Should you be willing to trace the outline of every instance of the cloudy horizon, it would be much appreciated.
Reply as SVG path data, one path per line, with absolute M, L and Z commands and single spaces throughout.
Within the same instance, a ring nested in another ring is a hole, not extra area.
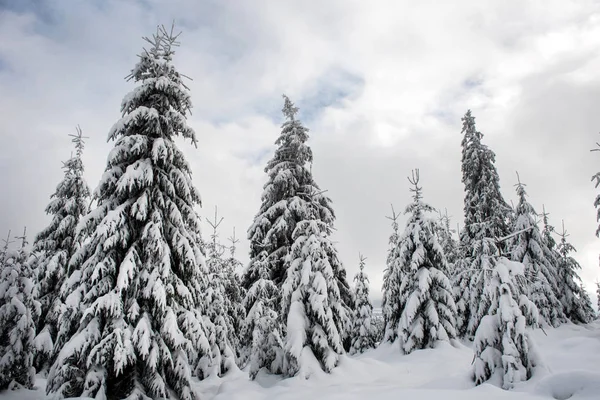
M 337 216 L 335 240 L 350 281 L 358 269 L 358 252 L 366 256 L 373 298 L 379 300 L 390 232 L 390 203 L 400 213 L 411 200 L 407 178 L 413 168 L 419 168 L 426 202 L 452 216 L 452 228 L 463 222 L 463 186 L 461 182 L 461 117 L 471 108 L 484 142 L 495 152 L 503 197 L 516 202 L 515 185 L 518 173 L 538 214 L 544 206 L 558 232 L 563 221 L 577 252 L 574 256 L 584 268 L 579 272 L 591 296 L 600 273 L 598 261 L 600 239 L 596 237 L 595 187 L 590 177 L 600 170 L 600 154 L 590 151 L 600 139 L 600 73 L 600 3 L 589 0 L 575 1 L 436 2 L 288 1 L 223 2 L 215 1 L 92 1 L 88 2 L 0 0 L 0 114 L 3 145 L 0 149 L 1 185 L 0 230 L 18 232 L 27 225 L 30 239 L 50 222 L 44 209 L 63 174 L 60 162 L 68 158 L 72 148 L 69 136 L 78 124 L 88 138 L 83 158 L 89 187 L 96 188 L 113 143 L 106 140 L 110 127 L 119 119 L 121 99 L 135 86 L 125 79 L 145 44 L 141 37 L 153 34 L 157 24 L 175 25 L 183 34 L 173 61 L 180 72 L 194 79 L 188 82 L 194 106 L 189 123 L 197 133 L 198 148 L 178 140 L 193 169 L 193 179 L 203 198 L 202 217 L 212 218 L 216 204 L 224 219 L 221 237 L 225 242 L 235 225 L 240 242 L 238 253 L 245 263 L 249 257 L 245 233 L 259 207 L 266 162 L 272 155 L 283 118 L 281 93 L 288 95 L 300 109 L 299 117 L 309 129 L 315 180 L 330 195 Z M 407 218 L 400 216 L 401 230 Z M 209 235 L 207 223 L 202 234 Z

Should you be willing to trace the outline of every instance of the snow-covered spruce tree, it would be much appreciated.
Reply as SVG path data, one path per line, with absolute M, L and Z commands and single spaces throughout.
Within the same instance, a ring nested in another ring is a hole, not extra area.
M 218 219 L 216 206 L 214 221 L 206 219 L 212 229 L 210 240 L 206 246 L 208 274 L 207 286 L 204 295 L 205 306 L 202 313 L 207 316 L 215 331 L 208 337 L 211 348 L 211 353 L 206 355 L 199 360 L 196 373 L 201 379 L 213 375 L 221 376 L 236 366 L 236 357 L 234 344 L 238 342 L 234 330 L 234 322 L 230 317 L 230 311 L 233 307 L 230 300 L 226 294 L 225 283 L 227 278 L 226 274 L 227 270 L 226 261 L 223 257 L 225 249 L 220 243 L 218 235 L 218 228 L 223 219 Z
M 511 256 L 511 260 L 523 263 L 525 270 L 524 274 L 527 281 L 526 294 L 537 307 L 545 322 L 555 327 L 565 321 L 565 316 L 562 309 L 562 305 L 557 297 L 558 289 L 556 272 L 547 257 L 549 251 L 546 247 L 539 228 L 534 219 L 534 215 L 537 215 L 532 205 L 527 201 L 525 187 L 520 181 L 515 185 L 519 201 L 516 208 L 516 221 L 513 232 L 518 233 L 514 242 Z
M 597 315 L 598 318 L 600 318 L 600 283 L 598 282 L 596 282 L 597 290 L 596 289 L 597 301 L 597 306 L 599 311 Z
M 200 195 L 192 183 L 190 167 L 173 141 L 177 135 L 196 143 L 195 132 L 187 125 L 186 116 L 191 106 L 190 96 L 171 60 L 178 37 L 161 26 L 149 41 L 151 48 L 143 51 L 130 76 L 138 85 L 122 102 L 122 118 L 111 128 L 108 137 L 116 143 L 108 157 L 106 170 L 94 195 L 98 206 L 83 219 L 80 225 L 88 237 L 70 260 L 69 295 L 80 296 L 80 306 L 70 318 L 80 321 L 78 329 L 61 350 L 49 373 L 47 392 L 57 397 L 87 397 L 109 399 L 170 398 L 192 400 L 198 398 L 191 384 L 190 364 L 198 357 L 209 351 L 203 321 L 199 316 L 206 287 L 206 269 L 200 235 L 200 219 L 193 207 L 200 204 Z
M 536 364 L 535 354 L 531 352 L 533 342 L 526 331 L 527 319 L 536 324 L 537 313 L 534 305 L 522 306 L 529 301 L 525 296 L 518 296 L 518 289 L 515 282 L 517 275 L 524 273 L 522 264 L 510 261 L 502 256 L 496 263 L 487 289 L 491 304 L 488 315 L 484 316 L 476 332 L 474 345 L 475 353 L 475 358 L 473 366 L 473 377 L 477 385 L 486 381 L 496 374 L 501 374 L 502 389 L 511 389 L 515 383 L 529 379 Z M 524 310 L 533 311 L 527 315 L 522 314 Z
M 558 286 L 559 299 L 562 305 L 565 316 L 574 323 L 588 323 L 594 319 L 595 315 L 590 299 L 585 290 L 582 291 L 581 280 L 577 272 L 581 267 L 579 264 L 570 254 L 577 250 L 567 240 L 568 234 L 565 229 L 563 221 L 562 231 L 559 235 L 561 239 L 557 249 L 559 255 L 558 260 L 557 282 Z
M 452 288 L 447 275 L 447 261 L 437 237 L 437 222 L 425 213 L 431 213 L 434 209 L 422 201 L 422 189 L 419 185 L 419 172 L 417 169 L 409 180 L 413 186 L 413 201 L 406 209 L 409 218 L 404 232 L 399 239 L 399 259 L 396 265 L 402 272 L 396 274 L 402 276 L 396 300 L 398 304 L 397 309 L 402 311 L 397 325 L 386 326 L 386 331 L 396 329 L 401 350 L 406 354 L 418 349 L 433 347 L 439 341 L 447 341 L 455 337 L 455 319 L 456 309 L 452 294 Z
M 301 195 L 307 208 L 302 212 L 307 218 L 298 223 L 293 234 L 293 243 L 286 261 L 287 276 L 283 286 L 282 314 L 286 323 L 286 334 L 284 344 L 283 375 L 288 376 L 300 375 L 307 378 L 313 373 L 313 365 L 317 364 L 326 372 L 330 372 L 338 363 L 339 355 L 343 354 L 342 335 L 345 308 L 343 308 L 338 285 L 329 257 L 333 245 L 329 238 L 331 226 L 320 219 L 318 196 L 314 193 L 308 192 Z
M 298 223 L 306 219 L 307 200 L 301 193 L 311 193 L 313 197 L 311 201 L 319 219 L 328 226 L 328 231 L 333 228 L 335 217 L 330 199 L 324 195 L 314 180 L 309 165 L 312 161 L 312 151 L 306 143 L 308 139 L 308 130 L 296 117 L 298 109 L 284 94 L 284 106 L 282 110 L 286 120 L 282 126 L 282 131 L 275 143 L 278 146 L 273 157 L 268 163 L 265 170 L 269 178 L 264 187 L 260 209 L 248 231 L 248 237 L 250 241 L 250 262 L 242 280 L 243 287 L 248 290 L 258 278 L 257 268 L 255 263 L 259 254 L 263 251 L 268 253 L 267 261 L 270 268 L 272 281 L 280 289 L 287 275 L 285 261 L 294 240 L 293 233 Z M 352 292 L 346 278 L 346 272 L 338 257 L 334 245 L 326 249 L 329 261 L 343 302 L 335 306 L 343 307 L 338 314 L 343 321 L 342 337 L 349 337 L 351 324 L 349 319 L 353 304 Z M 277 310 L 284 324 L 285 316 L 281 310 Z M 247 337 L 244 341 L 248 343 L 251 339 Z
M 18 249 L 9 248 L 10 232 L 0 253 L 0 390 L 15 389 L 22 387 L 32 389 L 35 381 L 35 370 L 33 363 L 35 328 L 35 319 L 39 316 L 40 308 L 39 304 L 34 297 L 34 284 L 32 278 L 32 272 L 27 261 L 28 256 L 25 234 L 21 237 L 23 245 Z
M 399 290 L 403 279 L 402 270 L 400 266 L 401 258 L 399 242 L 400 237 L 398 220 L 399 216 L 392 207 L 392 216 L 387 218 L 392 221 L 392 232 L 388 243 L 389 247 L 386 262 L 386 267 L 384 271 L 382 291 L 382 308 L 383 326 L 382 339 L 393 343 L 397 338 L 397 328 L 401 315 L 402 309 L 400 308 L 401 304 L 398 300 L 400 294 Z
M 354 354 L 361 353 L 375 346 L 375 341 L 373 329 L 373 323 L 372 318 L 373 308 L 369 298 L 369 280 L 367 275 L 364 271 L 366 257 L 365 259 L 361 254 L 359 257 L 359 270 L 354 279 L 355 285 L 354 328 L 352 334 L 352 338 L 350 354 Z
M 595 199 L 594 202 L 594 207 L 597 208 L 597 214 L 596 223 L 600 222 L 600 194 L 598 194 Z M 600 185 L 600 171 L 592 176 L 592 181 L 595 181 L 595 186 L 597 189 Z M 590 150 L 593 151 L 600 151 L 600 143 L 596 143 L 597 148 Z M 596 231 L 596 236 L 600 237 L 600 223 Z
M 267 251 L 262 251 L 255 263 L 259 279 L 255 281 L 246 294 L 243 303 L 247 316 L 242 328 L 243 332 L 242 338 L 249 337 L 252 341 L 243 349 L 246 349 L 245 359 L 249 360 L 249 374 L 251 379 L 255 378 L 261 368 L 265 368 L 272 373 L 281 373 L 283 356 L 283 343 L 281 337 L 281 326 L 276 309 L 278 309 L 278 289 L 271 279 Z
M 446 209 L 445 214 L 439 213 L 438 228 L 437 233 L 440 244 L 442 247 L 448 263 L 449 276 L 453 276 L 454 266 L 459 256 L 459 246 L 457 242 L 452 236 L 454 232 L 450 227 L 450 219 Z
M 482 298 L 486 283 L 489 278 L 484 271 L 493 268 L 497 258 L 504 248 L 498 248 L 496 239 L 505 237 L 511 231 L 507 224 L 512 209 L 505 201 L 500 191 L 499 178 L 495 165 L 495 153 L 482 143 L 482 133 L 477 131 L 474 118 L 469 109 L 463 118 L 462 160 L 462 181 L 465 187 L 464 209 L 465 221 L 460 237 L 461 259 L 455 264 L 454 287 L 455 299 L 460 311 L 457 328 L 459 335 L 472 338 L 489 305 L 489 300 Z
M 83 176 L 84 170 L 82 155 L 84 148 L 84 138 L 81 129 L 77 126 L 77 135 L 71 135 L 76 150 L 75 155 L 63 163 L 64 177 L 57 187 L 45 212 L 53 217 L 51 223 L 35 237 L 30 264 L 34 272 L 36 294 L 41 306 L 41 312 L 37 327 L 37 335 L 35 340 L 36 350 L 34 362 L 37 372 L 46 371 L 54 360 L 54 346 L 58 330 L 58 323 L 62 308 L 62 302 L 59 295 L 61 287 L 66 279 L 69 259 L 74 253 L 77 244 L 76 233 L 76 227 L 80 220 L 89 210 L 90 190 Z
M 227 310 L 228 315 L 233 327 L 233 332 L 230 332 L 230 340 L 235 351 L 240 365 L 245 364 L 242 354 L 242 348 L 240 334 L 245 320 L 246 312 L 243 305 L 243 301 L 245 297 L 245 290 L 241 285 L 240 273 L 243 268 L 243 264 L 239 260 L 236 255 L 236 248 L 239 241 L 236 237 L 234 227 L 232 236 L 228 238 L 230 244 L 228 247 L 229 255 L 225 260 L 224 282 L 225 294 L 229 306 Z
M 579 288 L 580 297 L 580 301 L 582 305 L 582 312 L 581 310 L 582 319 L 586 319 L 589 322 L 593 321 L 596 317 L 596 312 L 592 306 L 592 302 L 588 294 L 586 289 L 581 282 Z

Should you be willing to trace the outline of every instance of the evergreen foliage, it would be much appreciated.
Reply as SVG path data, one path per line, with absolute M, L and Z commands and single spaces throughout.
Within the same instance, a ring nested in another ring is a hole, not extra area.
M 414 194 L 412 203 L 406 209 L 409 218 L 404 232 L 399 239 L 399 257 L 396 266 L 400 271 L 391 270 L 387 289 L 397 291 L 396 306 L 390 308 L 400 311 L 400 315 L 389 315 L 386 321 L 386 332 L 397 330 L 397 334 L 386 333 L 386 340 L 400 339 L 400 347 L 405 354 L 415 350 L 434 346 L 437 341 L 446 341 L 456 336 L 455 327 L 456 309 L 452 294 L 452 289 L 447 274 L 447 262 L 437 237 L 437 222 L 425 215 L 435 210 L 422 201 L 421 188 L 418 184 L 419 176 L 418 169 L 409 180 L 414 186 L 411 190 Z M 399 285 L 397 289 L 392 288 Z
M 382 295 L 382 312 L 383 322 L 382 339 L 393 343 L 397 338 L 397 326 L 401 314 L 400 303 L 398 300 L 400 295 L 399 290 L 403 278 L 401 264 L 399 224 L 398 221 L 399 216 L 395 211 L 392 205 L 392 217 L 387 217 L 392 223 L 392 232 L 390 236 L 388 244 L 389 246 L 383 278 Z
M 227 295 L 225 283 L 228 279 L 228 269 L 227 262 L 223 257 L 225 248 L 219 242 L 218 228 L 223 219 L 218 219 L 216 206 L 214 221 L 206 220 L 213 229 L 209 242 L 206 246 L 208 274 L 207 286 L 204 295 L 205 308 L 203 314 L 210 320 L 213 330 L 208 339 L 211 347 L 211 354 L 200 359 L 196 372 L 201 379 L 214 374 L 221 376 L 236 366 L 235 346 L 237 342 L 234 325 L 235 321 L 231 318 L 233 307 L 231 300 Z
M 285 318 L 285 332 L 283 370 L 285 376 L 301 375 L 307 378 L 312 372 L 311 367 L 315 358 L 323 371 L 329 372 L 338 364 L 339 356 L 345 352 L 342 344 L 344 324 L 347 319 L 346 311 L 341 299 L 337 280 L 329 256 L 332 252 L 333 245 L 329 238 L 331 231 L 330 225 L 320 219 L 320 211 L 319 198 L 312 193 L 303 194 L 305 203 L 308 207 L 303 213 L 307 218 L 298 223 L 293 234 L 294 241 L 286 261 L 287 276 L 282 288 L 283 292 L 282 314 Z
M 71 275 L 66 282 L 63 296 L 71 312 L 63 315 L 61 323 L 78 327 L 74 334 L 69 334 L 49 373 L 47 392 L 58 397 L 86 397 L 114 399 L 172 398 L 190 400 L 198 398 L 191 384 L 190 365 L 210 350 L 202 315 L 206 308 L 202 301 L 206 293 L 206 269 L 200 235 L 200 219 L 193 207 L 200 204 L 200 195 L 192 183 L 190 167 L 173 141 L 176 135 L 197 144 L 195 133 L 187 124 L 186 116 L 191 106 L 190 96 L 172 62 L 177 36 L 162 27 L 148 41 L 151 47 L 143 51 L 129 77 L 139 85 L 122 100 L 122 118 L 111 128 L 108 137 L 116 143 L 109 155 L 102 179 L 94 194 L 98 206 L 82 220 L 80 226 L 87 239 L 70 260 Z
M 483 317 L 475 335 L 475 358 L 473 366 L 473 377 L 477 385 L 489 380 L 494 374 L 500 374 L 503 389 L 511 389 L 516 382 L 528 380 L 531 376 L 536 363 L 536 357 L 532 349 L 532 341 L 526 330 L 528 320 L 536 324 L 537 314 L 535 308 L 526 297 L 518 295 L 519 290 L 516 284 L 517 276 L 523 274 L 523 265 L 513 262 L 501 257 L 496 263 L 487 290 L 491 305 L 489 309 L 489 314 Z
M 476 129 L 475 119 L 469 109 L 462 119 L 462 179 L 465 189 L 464 209 L 465 221 L 460 237 L 460 250 L 461 258 L 455 266 L 454 283 L 454 292 L 460 315 L 457 321 L 457 331 L 460 336 L 472 337 L 490 305 L 489 299 L 484 298 L 485 287 L 490 278 L 489 273 L 494 267 L 499 256 L 506 247 L 506 242 L 499 247 L 497 239 L 505 237 L 510 231 L 508 223 L 512 209 L 505 201 L 500 191 L 499 178 L 495 165 L 495 153 L 482 143 L 483 134 Z
M 250 241 L 250 262 L 242 280 L 242 286 L 247 290 L 259 279 L 257 261 L 260 254 L 265 250 L 272 281 L 281 290 L 287 275 L 287 257 L 290 253 L 294 238 L 293 234 L 299 222 L 313 218 L 309 213 L 316 213 L 315 218 L 327 226 L 327 232 L 332 231 L 335 218 L 330 199 L 324 195 L 314 180 L 309 166 L 312 162 L 312 152 L 306 143 L 308 139 L 308 129 L 295 117 L 299 109 L 284 95 L 284 106 L 282 110 L 286 120 L 283 124 L 281 133 L 275 143 L 278 146 L 273 157 L 268 163 L 265 170 L 269 178 L 264 187 L 260 209 L 248 231 L 248 237 Z M 336 248 L 329 242 L 325 249 L 342 301 L 339 316 L 343 320 L 340 332 L 343 341 L 349 346 L 351 326 L 350 316 L 354 302 L 352 292 L 346 278 L 346 272 L 338 257 Z M 279 308 L 278 314 L 285 326 L 287 312 Z M 250 343 L 252 338 L 244 338 L 243 343 Z M 310 194 L 310 199 L 305 195 Z
M 597 306 L 599 311 L 597 315 L 597 317 L 600 317 L 600 284 L 598 281 L 596 284 L 597 288 L 596 292 L 597 296 Z
M 0 252 L 0 390 L 24 388 L 33 389 L 35 378 L 35 370 L 33 363 L 35 328 L 35 319 L 40 315 L 40 305 L 35 299 L 32 272 L 27 261 L 28 255 L 25 233 L 21 238 L 22 242 L 20 249 L 10 249 L 10 232 Z
M 234 227 L 232 236 L 227 239 L 231 242 L 227 249 L 230 255 L 225 259 L 224 268 L 224 281 L 225 297 L 227 300 L 227 313 L 233 329 L 230 333 L 229 339 L 235 352 L 240 365 L 244 364 L 242 352 L 241 335 L 246 314 L 243 303 L 246 293 L 245 289 L 241 285 L 240 273 L 243 268 L 243 264 L 238 259 L 236 255 L 236 247 L 239 242 L 235 235 L 235 229 Z
M 512 260 L 523 263 L 525 270 L 524 274 L 528 283 L 526 293 L 536 306 L 544 320 L 552 326 L 556 327 L 565 320 L 562 305 L 557 297 L 558 290 L 557 279 L 557 273 L 547 256 L 550 252 L 545 244 L 540 231 L 534 219 L 535 211 L 526 198 L 525 186 L 519 180 L 516 189 L 519 200 L 516 210 L 516 220 L 514 230 L 517 234 L 511 256 Z
M 577 250 L 567 240 L 568 234 L 564 228 L 564 222 L 557 251 L 559 256 L 558 260 L 558 271 L 557 278 L 559 298 L 562 305 L 565 316 L 573 322 L 578 323 L 587 323 L 593 320 L 595 316 L 590 298 L 581 284 L 581 280 L 577 272 L 581 267 L 579 264 L 570 254 Z
M 352 341 L 350 350 L 350 354 L 354 354 L 361 353 L 375 346 L 375 341 L 373 329 L 373 308 L 369 298 L 369 280 L 367 275 L 364 271 L 365 263 L 366 258 L 360 256 L 359 271 L 354 278 L 355 284 L 354 328 L 352 335 Z
M 447 260 L 449 273 L 451 276 L 453 273 L 455 264 L 460 257 L 459 246 L 458 242 L 453 237 L 454 230 L 450 228 L 450 218 L 448 215 L 446 209 L 445 214 L 439 213 L 438 227 L 437 232 L 440 244 L 442 247 Z
M 57 336 L 59 319 L 63 306 L 59 293 L 68 273 L 68 261 L 74 253 L 77 246 L 76 227 L 80 220 L 89 210 L 90 190 L 83 176 L 84 170 L 82 159 L 85 138 L 82 133 L 81 129 L 77 126 L 77 135 L 71 135 L 76 151 L 75 155 L 63 163 L 64 178 L 57 186 L 46 209 L 46 213 L 52 216 L 52 222 L 36 236 L 30 261 L 31 266 L 34 272 L 36 295 L 41 305 L 41 312 L 37 325 L 37 335 L 35 341 L 36 352 L 34 362 L 38 372 L 47 370 L 54 360 L 54 345 Z
M 265 368 L 272 373 L 281 373 L 283 356 L 283 344 L 281 336 L 281 327 L 276 310 L 278 305 L 276 301 L 278 297 L 278 289 L 271 279 L 269 266 L 267 260 L 268 255 L 266 251 L 262 251 L 256 261 L 256 266 L 259 279 L 255 281 L 247 292 L 243 303 L 247 316 L 244 322 L 242 338 L 251 338 L 251 342 L 243 346 L 248 350 L 245 356 L 249 361 L 250 367 L 249 372 L 251 380 L 255 378 L 261 368 Z
M 595 199 L 594 203 L 594 207 L 597 208 L 597 217 L 595 221 L 600 222 L 600 194 L 598 194 Z M 600 171 L 592 176 L 592 181 L 595 181 L 595 186 L 597 189 L 600 185 Z M 593 151 L 600 151 L 600 143 L 596 142 L 597 148 L 590 150 Z M 599 225 L 596 231 L 596 236 L 600 237 L 600 223 Z

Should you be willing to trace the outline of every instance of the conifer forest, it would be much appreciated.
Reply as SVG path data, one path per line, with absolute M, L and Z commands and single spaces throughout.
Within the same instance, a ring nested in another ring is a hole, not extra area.
M 600 77 L 600 5 L 590 1 L 508 2 L 502 6 L 463 0 L 456 5 L 342 2 L 146 2 L 9 1 L 0 5 L 0 96 L 2 188 L 0 262 L 0 400 L 81 398 L 102 400 L 423 399 L 600 399 L 600 143 Z

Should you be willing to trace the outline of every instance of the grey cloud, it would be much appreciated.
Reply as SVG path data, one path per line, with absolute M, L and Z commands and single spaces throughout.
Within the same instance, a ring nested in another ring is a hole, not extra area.
M 331 195 L 338 217 L 336 239 L 350 276 L 357 271 L 357 250 L 367 255 L 374 297 L 378 297 L 390 230 L 389 203 L 401 212 L 410 200 L 406 178 L 412 168 L 420 168 L 426 202 L 451 213 L 454 222 L 462 222 L 462 185 L 460 181 L 460 116 L 471 107 L 487 143 L 496 153 L 505 198 L 514 198 L 515 170 L 519 170 L 535 207 L 544 203 L 557 227 L 563 217 L 584 268 L 582 275 L 588 287 L 598 275 L 598 240 L 595 236 L 595 212 L 591 204 L 597 192 L 589 179 L 600 167 L 600 155 L 591 153 L 600 124 L 595 107 L 599 102 L 598 58 L 599 5 L 593 1 L 501 2 L 379 2 L 375 5 L 363 1 L 241 2 L 234 7 L 218 1 L 130 2 L 68 2 L 53 0 L 41 11 L 32 4 L 0 12 L 0 131 L 3 141 L 0 154 L 2 196 L 0 200 L 0 229 L 20 230 L 25 223 L 32 233 L 48 223 L 43 211 L 62 174 L 59 163 L 71 153 L 67 135 L 79 123 L 89 139 L 84 159 L 91 188 L 96 186 L 112 144 L 106 142 L 106 133 L 119 117 L 120 100 L 133 86 L 124 80 L 144 43 L 140 37 L 152 33 L 157 23 L 170 23 L 174 18 L 184 30 L 176 61 L 181 72 L 194 78 L 189 84 L 195 106 L 190 121 L 199 138 L 198 150 L 186 143 L 180 143 L 194 168 L 194 180 L 203 195 L 202 215 L 210 217 L 216 204 L 225 219 L 222 236 L 227 237 L 234 225 L 242 239 L 258 207 L 265 177 L 263 168 L 279 132 L 282 92 L 291 96 L 301 108 L 301 117 L 308 124 L 315 157 L 313 172 L 320 185 Z M 243 240 L 238 251 L 245 260 L 248 242 Z

